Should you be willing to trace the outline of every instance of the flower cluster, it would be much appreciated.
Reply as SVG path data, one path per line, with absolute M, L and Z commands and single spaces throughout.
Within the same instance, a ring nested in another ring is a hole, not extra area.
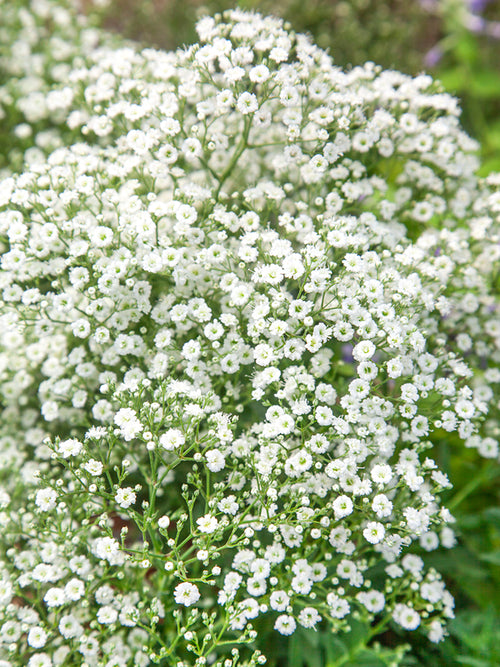
M 73 89 L 66 84 L 69 73 L 83 62 L 99 44 L 117 44 L 119 39 L 95 27 L 103 0 L 93 0 L 85 3 L 86 14 L 80 13 L 80 0 L 0 0 L 0 119 L 2 132 L 0 136 L 0 170 L 19 170 L 25 160 L 30 161 L 42 159 L 55 148 L 75 140 L 66 124 L 67 112 L 72 103 Z
M 305 37 L 285 30 L 280 20 L 234 11 L 199 23 L 200 44 L 172 54 L 128 47 L 97 49 L 68 74 L 65 122 L 80 140 L 0 182 L 2 382 L 1 467 L 4 477 L 1 547 L 5 556 L 0 587 L 1 658 L 14 667 L 73 663 L 125 667 L 165 660 L 174 665 L 237 664 L 237 643 L 258 646 L 258 625 L 269 624 L 281 635 L 327 623 L 336 631 L 348 627 L 350 617 L 391 621 L 408 630 L 423 628 L 432 641 L 440 641 L 454 604 L 438 572 L 425 569 L 425 551 L 454 546 L 453 519 L 439 498 L 450 483 L 429 452 L 436 436 L 462 441 L 490 459 L 498 456 L 498 411 L 494 391 L 500 379 L 500 317 L 495 296 L 495 262 L 500 258 L 498 177 L 483 183 L 476 178 L 475 144 L 459 129 L 457 104 L 426 76 L 412 78 L 368 64 L 345 74 Z M 248 664 L 260 664 L 265 658 L 256 651 Z

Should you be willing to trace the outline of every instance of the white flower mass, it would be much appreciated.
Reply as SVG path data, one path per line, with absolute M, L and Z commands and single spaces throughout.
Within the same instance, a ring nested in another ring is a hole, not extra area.
M 219 667 L 237 663 L 236 643 L 250 666 L 262 663 L 256 628 L 264 622 L 282 635 L 324 624 L 339 632 L 354 614 L 367 621 L 387 617 L 406 630 L 423 630 L 433 642 L 442 639 L 454 603 L 438 572 L 412 552 L 454 546 L 453 519 L 439 496 L 451 483 L 430 457 L 435 434 L 488 458 L 497 458 L 500 313 L 491 288 L 500 254 L 498 177 L 477 178 L 476 144 L 459 128 L 457 103 L 425 74 L 414 78 L 368 64 L 345 73 L 305 36 L 286 30 L 281 20 L 235 10 L 198 22 L 199 43 L 174 53 L 124 46 L 87 28 L 81 39 L 99 48 L 87 48 L 47 87 L 17 90 L 17 105 L 29 124 L 55 114 L 49 141 L 39 134 L 24 155 L 24 167 L 0 180 L 1 291 L 0 328 L 1 468 L 4 473 L 1 520 L 0 621 L 3 636 L 12 626 L 16 652 L 0 642 L 0 658 L 7 666 L 65 664 L 100 666 L 203 665 L 210 654 Z

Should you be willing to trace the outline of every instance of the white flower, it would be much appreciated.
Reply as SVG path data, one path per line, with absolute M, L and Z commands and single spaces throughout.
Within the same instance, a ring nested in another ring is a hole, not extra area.
M 373 613 L 378 613 L 382 611 L 385 605 L 385 598 L 382 592 L 374 590 L 364 591 L 357 594 L 356 597 L 366 608 L 369 611 Z
M 281 615 L 275 620 L 274 628 L 281 634 L 287 636 L 293 634 L 296 628 L 296 622 L 292 616 L 288 615 Z
M 73 578 L 67 582 L 64 588 L 64 593 L 65 597 L 69 600 L 76 601 L 80 599 L 83 595 L 85 591 L 85 587 L 83 582 L 77 578 Z
M 322 619 L 322 618 L 315 608 L 311 607 L 306 607 L 299 612 L 298 620 L 301 625 L 306 628 L 312 628 L 316 626 Z
M 196 520 L 197 525 L 200 532 L 210 534 L 217 530 L 219 524 L 216 518 L 209 514 L 207 514 L 202 517 Z
M 31 656 L 27 664 L 27 667 L 52 667 L 53 663 L 52 659 L 47 653 L 43 652 L 44 653 L 37 653 Z M 10 667 L 11 663 L 6 663 L 4 667 Z
M 73 438 L 61 441 L 58 444 L 57 451 L 62 457 L 66 459 L 71 457 L 76 456 L 81 452 L 83 447 L 82 443 L 77 440 Z
M 41 407 L 41 413 L 46 421 L 53 421 L 58 418 L 59 412 L 59 406 L 57 402 L 53 400 L 51 400 L 43 403 Z
M 49 608 L 58 607 L 65 604 L 67 600 L 67 597 L 64 589 L 55 587 L 51 587 L 45 594 L 43 598 L 44 601 Z
M 313 460 L 311 454 L 307 450 L 303 449 L 294 453 L 285 463 L 285 473 L 290 477 L 299 477 L 306 471 L 310 469 L 313 464 Z
M 6 606 L 11 600 L 13 596 L 13 587 L 10 581 L 6 579 L 2 578 L 0 581 L 0 603 Z
M 187 606 L 191 606 L 197 602 L 200 598 L 200 593 L 196 585 L 187 582 L 179 583 L 174 590 L 174 599 L 177 604 L 181 604 Z
M 72 324 L 72 332 L 75 337 L 81 338 L 85 338 L 89 335 L 91 330 L 90 323 L 85 319 L 81 318 Z
M 261 366 L 267 366 L 275 361 L 275 354 L 272 348 L 267 344 L 261 342 L 254 350 L 254 358 L 256 363 Z
M 371 358 L 374 354 L 376 350 L 375 346 L 372 342 L 368 340 L 364 340 L 354 346 L 352 354 L 354 358 L 358 361 L 365 361 Z
M 333 511 L 334 511 L 335 519 L 337 520 L 349 515 L 353 512 L 353 503 L 350 497 L 345 495 L 341 495 L 336 498 L 332 505 Z
M 393 508 L 393 503 L 389 500 L 385 494 L 377 494 L 373 499 L 372 504 L 372 508 L 378 517 L 381 518 L 387 517 L 391 515 Z
M 241 113 L 245 115 L 255 112 L 258 108 L 258 104 L 257 97 L 253 93 L 243 92 L 238 98 L 236 105 L 237 110 Z
M 205 453 L 207 464 L 207 468 L 212 472 L 218 472 L 225 468 L 225 459 L 223 454 L 218 450 L 210 450 Z
M 185 442 L 185 436 L 180 430 L 175 428 L 171 428 L 161 435 L 159 439 L 159 442 L 162 447 L 168 451 L 174 450 L 182 446 Z
M 497 456 L 493 422 L 500 328 L 491 285 L 498 250 L 498 177 L 478 181 L 474 143 L 459 129 L 457 105 L 424 75 L 415 78 L 366 65 L 344 73 L 306 37 L 293 35 L 279 20 L 237 10 L 199 23 L 200 44 L 172 53 L 117 45 L 53 0 L 31 3 L 27 15 L 7 11 L 3 37 L 14 30 L 12 55 L 3 59 L 10 108 L 17 111 L 8 158 L 25 164 L 0 182 L 0 234 L 3 238 L 0 319 L 3 429 L 17 437 L 4 443 L 5 484 L 11 500 L 1 497 L 4 552 L 12 555 L 19 580 L 0 582 L 0 603 L 9 605 L 19 585 L 26 605 L 16 611 L 25 630 L 41 625 L 31 603 L 36 586 L 63 639 L 74 639 L 89 664 L 100 650 L 114 665 L 128 660 L 146 666 L 143 629 L 132 629 L 145 602 L 143 586 L 126 593 L 128 574 L 152 580 L 182 575 L 193 564 L 218 591 L 219 619 L 229 610 L 229 628 L 245 632 L 248 620 L 272 610 L 278 632 L 291 635 L 298 623 L 311 629 L 325 616 L 341 619 L 362 604 L 371 615 L 385 611 L 384 596 L 365 581 L 366 563 L 377 562 L 397 601 L 393 619 L 408 628 L 421 622 L 411 600 L 424 599 L 428 631 L 438 639 L 453 605 L 436 572 L 426 575 L 424 560 L 405 551 L 415 541 L 425 550 L 456 542 L 438 493 L 450 482 L 423 453 L 428 435 L 440 428 L 466 443 L 471 455 Z M 122 457 L 129 458 L 129 482 L 118 482 L 111 493 L 120 516 L 155 489 L 151 522 L 170 553 L 179 539 L 188 547 L 166 557 L 161 574 L 153 566 L 158 551 L 146 540 L 139 561 L 118 542 L 115 517 L 94 512 L 104 477 Z M 128 656 L 87 632 L 88 626 L 118 624 Z M 183 655 L 204 619 L 193 610 L 176 645 Z M 88 488 L 53 467 L 46 434 L 53 435 L 57 453 Z M 176 585 L 175 601 L 187 607 L 201 599 L 196 584 Z M 40 665 L 68 661 L 65 645 L 38 655 Z M 215 538 L 235 552 L 230 572 L 217 561 Z M 29 541 L 20 551 L 13 520 L 29 523 Z M 86 529 L 90 554 L 63 559 L 68 544 L 79 550 Z M 170 622 L 160 599 L 146 601 L 155 617 Z M 73 502 L 80 499 L 91 523 L 81 525 Z M 16 512 L 24 495 L 37 512 Z M 328 547 L 315 556 L 309 549 L 323 540 Z M 194 535 L 190 535 L 186 505 L 194 515 Z M 439 229 L 426 223 L 432 215 L 443 221 Z M 47 49 L 46 25 L 54 29 Z
M 100 476 L 103 470 L 103 465 L 101 462 L 94 459 L 89 459 L 82 467 L 93 477 Z
M 259 576 L 255 576 L 247 579 L 247 590 L 250 595 L 257 597 L 262 595 L 266 593 L 267 588 L 267 584 L 265 579 Z
M 327 596 L 326 600 L 329 607 L 330 614 L 335 618 L 344 618 L 350 611 L 350 606 L 348 602 L 343 598 L 342 598 L 335 593 L 330 591 Z
M 394 606 L 393 619 L 406 630 L 415 630 L 420 624 L 421 619 L 418 613 L 413 609 L 407 605 L 399 603 Z
M 380 485 L 384 485 L 389 483 L 393 477 L 393 471 L 391 467 L 387 464 L 375 464 L 370 473 L 372 479 L 376 484 Z
M 96 539 L 91 551 L 99 558 L 107 561 L 112 565 L 122 565 L 125 560 L 125 556 L 120 549 L 120 545 L 114 538 L 108 537 L 102 537 Z
M 114 418 L 114 423 L 119 427 L 122 437 L 127 441 L 133 440 L 144 427 L 138 418 L 136 412 L 131 408 L 121 408 L 116 414 Z
M 457 402 L 455 406 L 455 410 L 458 416 L 465 419 L 469 419 L 473 416 L 475 412 L 475 408 L 474 404 L 470 401 L 462 399 Z
M 285 611 L 289 604 L 289 597 L 284 591 L 278 590 L 272 592 L 270 598 L 270 605 L 273 610 L 278 611 Z
M 77 638 L 81 637 L 84 631 L 82 626 L 75 617 L 73 614 L 69 614 L 61 617 L 58 626 L 59 631 L 64 638 L 67 639 Z
M 47 637 L 47 633 L 43 628 L 39 626 L 35 626 L 30 629 L 28 633 L 27 641 L 28 645 L 34 648 L 40 648 L 46 645 Z
M 97 621 L 101 624 L 105 625 L 109 625 L 115 623 L 118 617 L 118 613 L 112 606 L 106 605 L 100 608 L 97 613 Z
M 57 498 L 57 493 L 54 489 L 50 489 L 40 489 L 36 494 L 35 500 L 35 504 L 39 507 L 41 511 L 49 511 L 55 507 Z
M 270 70 L 266 65 L 262 64 L 254 67 L 249 71 L 249 77 L 252 82 L 258 83 L 262 83 L 266 81 L 270 75 Z
M 428 636 L 430 641 L 437 643 L 443 640 L 445 636 L 445 629 L 441 623 L 437 620 L 435 620 L 430 623 L 429 628 Z
M 363 536 L 367 542 L 370 542 L 370 544 L 377 544 L 383 540 L 385 536 L 385 530 L 384 525 L 377 521 L 369 521 L 363 531 Z
M 315 416 L 317 423 L 321 426 L 327 426 L 332 424 L 334 415 L 332 411 L 329 407 L 325 406 L 318 406 L 315 411 Z
M 125 487 L 123 488 L 119 488 L 116 493 L 114 498 L 117 503 L 121 508 L 125 509 L 129 507 L 136 502 L 136 494 L 131 487 Z

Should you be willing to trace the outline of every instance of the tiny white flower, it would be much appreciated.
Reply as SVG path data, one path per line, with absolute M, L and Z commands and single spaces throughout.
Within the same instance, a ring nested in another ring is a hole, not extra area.
M 351 497 L 344 495 L 342 495 L 337 497 L 333 503 L 332 507 L 334 512 L 335 518 L 337 520 L 349 515 L 353 512 L 353 503 Z
M 185 436 L 180 430 L 175 428 L 171 428 L 161 435 L 159 439 L 159 442 L 162 447 L 168 451 L 171 451 L 177 449 L 182 446 L 185 442 Z
M 43 628 L 39 626 L 35 626 L 30 629 L 28 633 L 27 641 L 28 645 L 34 648 L 40 648 L 45 646 L 48 637 L 46 632 Z
M 174 590 L 174 599 L 177 604 L 181 604 L 185 606 L 191 606 L 197 602 L 200 598 L 200 593 L 196 585 L 188 582 L 184 582 L 179 584 L 178 584 Z
M 201 532 L 209 534 L 214 532 L 218 527 L 218 522 L 216 518 L 209 514 L 207 514 L 200 518 L 196 521 L 198 528 Z
M 49 511 L 55 507 L 57 498 L 57 492 L 53 489 L 42 489 L 37 491 L 35 499 L 35 504 L 39 507 L 41 511 Z
M 293 634 L 296 628 L 296 622 L 292 616 L 284 614 L 278 617 L 275 622 L 274 627 L 280 634 L 287 636 Z
M 131 487 L 125 487 L 123 488 L 119 488 L 116 493 L 114 498 L 117 503 L 121 508 L 126 509 L 136 502 L 136 494 Z
M 238 98 L 236 105 L 237 110 L 243 115 L 247 115 L 255 112 L 258 108 L 258 101 L 256 96 L 252 93 L 244 92 Z
M 100 608 L 97 613 L 97 620 L 100 624 L 109 625 L 115 623 L 118 617 L 118 613 L 112 606 L 107 605 Z
M 385 529 L 383 525 L 379 522 L 368 522 L 367 526 L 363 531 L 363 535 L 366 540 L 372 544 L 377 544 L 383 540 L 385 535 Z

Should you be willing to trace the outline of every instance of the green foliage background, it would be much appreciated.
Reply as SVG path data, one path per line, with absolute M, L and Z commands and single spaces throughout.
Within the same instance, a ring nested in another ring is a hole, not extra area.
M 471 667 L 498 667 L 500 663 L 500 468 L 497 462 L 480 460 L 471 452 L 469 458 L 444 435 L 435 437 L 435 458 L 459 491 L 449 493 L 448 505 L 457 518 L 459 543 L 454 550 L 425 555 L 427 563 L 434 565 L 446 576 L 447 583 L 456 600 L 457 617 L 449 626 L 450 637 L 437 647 L 413 633 L 398 637 L 393 630 L 367 627 L 360 622 L 353 625 L 349 634 L 333 636 L 326 631 L 298 630 L 290 641 L 264 634 L 272 644 L 262 647 L 276 667 L 451 667 L 459 665 Z M 468 29 L 462 22 L 459 9 L 464 0 L 241 0 L 238 7 L 280 15 L 289 21 L 295 30 L 310 32 L 320 46 L 329 50 L 337 64 L 347 67 L 370 60 L 386 67 L 413 73 L 427 71 L 442 81 L 445 88 L 461 98 L 463 110 L 462 124 L 481 143 L 483 175 L 500 169 L 500 40 Z M 194 22 L 201 14 L 218 12 L 235 5 L 229 0 L 138 0 L 113 0 L 99 12 L 102 25 L 146 45 L 172 49 L 195 40 Z M 490 0 L 484 11 L 484 18 L 500 22 L 500 0 Z M 0 146 L 8 151 L 9 137 L 0 128 Z

